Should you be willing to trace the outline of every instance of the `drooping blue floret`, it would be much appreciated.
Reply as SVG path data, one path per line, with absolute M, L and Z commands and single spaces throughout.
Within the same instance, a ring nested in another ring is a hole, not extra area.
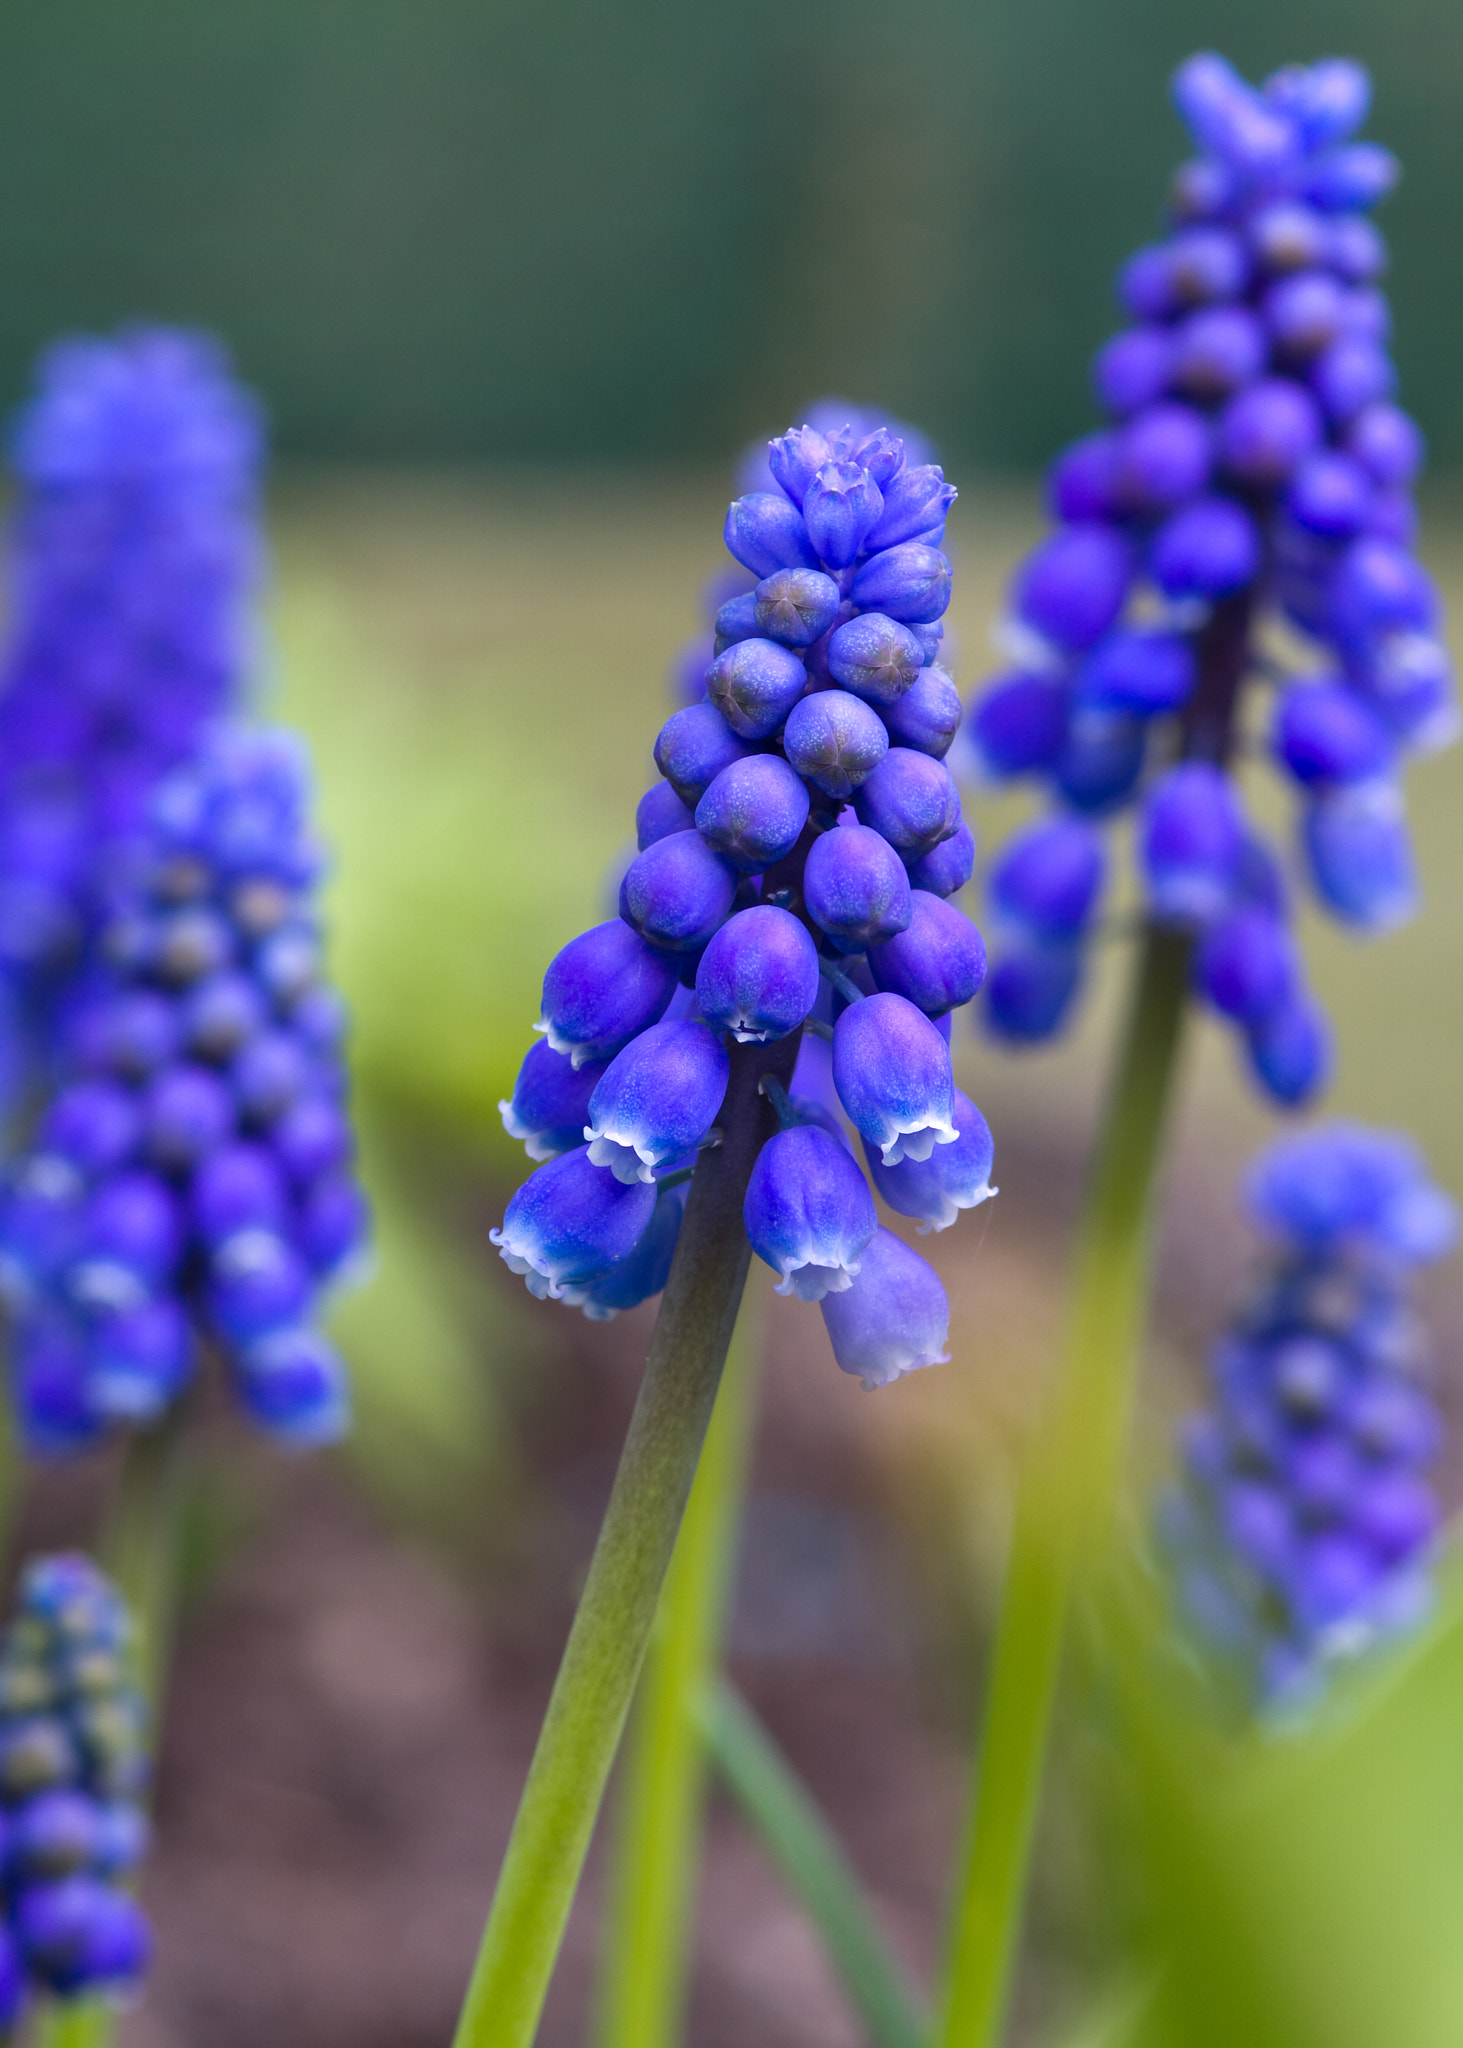
M 938 1029 L 916 1006 L 899 994 L 882 992 L 846 1007 L 834 1028 L 833 1076 L 842 1105 L 861 1134 L 881 1150 L 884 1163 L 892 1165 L 904 1158 L 926 1159 L 935 1145 L 953 1143 L 959 1132 L 953 1121 L 954 1092 L 948 1048 Z
M 1325 1084 L 1330 1034 L 1279 931 L 1240 914 L 1256 907 L 1230 857 L 1236 836 L 1253 845 L 1228 764 L 1233 741 L 1251 728 L 1242 699 L 1257 671 L 1276 685 L 1272 755 L 1298 797 L 1297 855 L 1323 908 L 1360 931 L 1382 931 L 1414 914 L 1418 893 L 1399 786 L 1407 758 L 1453 741 L 1460 727 L 1436 590 L 1415 556 L 1411 488 L 1424 453 L 1417 427 L 1395 404 L 1388 307 L 1377 286 L 1387 252 L 1365 212 L 1390 189 L 1397 167 L 1384 150 L 1347 139 L 1365 115 L 1370 87 L 1358 66 L 1339 60 L 1288 69 L 1252 88 L 1220 57 L 1203 53 L 1179 69 L 1173 94 L 1199 148 L 1174 181 L 1168 232 L 1122 268 L 1117 294 L 1131 323 L 1098 350 L 1092 383 L 1107 423 L 1060 454 L 1047 477 L 1054 528 L 1015 571 L 999 640 L 1010 665 L 974 700 L 959 763 L 990 783 L 1028 776 L 1045 786 L 1053 811 L 1098 820 L 1140 806 L 1139 852 L 1149 912 L 1204 950 L 1195 985 L 1237 1024 L 1249 1072 L 1276 1102 L 1295 1107 Z M 998 1036 L 1038 1042 L 1063 1026 L 1082 980 L 1081 946 L 1005 914 L 1006 869 L 998 855 L 990 886 L 1006 926 L 988 986 L 985 1015 Z M 1266 627 L 1274 619 L 1315 643 L 1315 658 L 1294 676 L 1277 669 Z
M 593 1162 L 586 1144 L 539 1167 L 510 1200 L 502 1226 L 490 1235 L 510 1270 L 524 1276 L 531 1292 L 541 1298 L 572 1299 L 574 1292 L 603 1277 L 614 1265 L 631 1254 L 652 1216 L 656 1201 L 655 1181 L 624 1180 Z
M 872 1194 L 842 1140 L 813 1123 L 781 1131 L 764 1145 L 753 1170 L 744 1205 L 745 1227 L 754 1250 L 780 1277 L 777 1291 L 805 1301 L 822 1300 L 827 1294 L 847 1289 L 859 1271 L 860 1256 L 875 1231 L 877 1220 Z
M 1183 1485 L 1162 1507 L 1159 1525 L 1188 1621 L 1239 1673 L 1256 1703 L 1288 1707 L 1315 1694 L 1328 1664 L 1417 1621 L 1428 1603 L 1427 1566 L 1439 1511 L 1425 1472 L 1440 1446 L 1440 1424 L 1429 1389 L 1427 1352 L 1410 1294 L 1410 1268 L 1444 1256 L 1457 1237 L 1457 1206 L 1429 1181 L 1417 1148 L 1396 1134 L 1336 1123 L 1275 1143 L 1254 1163 L 1246 1182 L 1246 1207 L 1271 1244 L 1270 1269 L 1210 1356 L 1210 1407 L 1192 1419 L 1185 1433 Z
M 615 1057 L 594 1089 L 584 1133 L 593 1166 L 608 1167 L 617 1179 L 629 1183 L 654 1181 L 655 1173 L 703 1143 L 720 1109 L 729 1077 L 728 1056 L 719 1034 L 705 1023 L 685 1019 L 654 1024 Z
M 0 1947 L 0 2025 L 13 2025 L 30 1994 L 44 1993 L 65 2003 L 86 1996 L 134 1996 L 151 1958 L 151 1930 L 129 1887 L 147 1845 L 148 1825 L 142 1801 L 148 1780 L 147 1712 L 134 1675 L 131 1626 L 119 1594 L 89 1560 L 74 1554 L 32 1559 L 21 1575 L 13 1616 L 0 1643 L 0 1816 L 6 1844 L 6 1915 Z
M 975 1208 L 999 1192 L 991 1184 L 995 1148 L 987 1122 L 971 1100 L 957 1089 L 954 1096 L 954 1111 L 960 1134 L 954 1144 L 936 1146 L 924 1162 L 907 1157 L 894 1165 L 885 1165 L 880 1151 L 864 1140 L 865 1157 L 876 1189 L 889 1206 L 901 1214 L 917 1220 L 921 1234 L 950 1227 L 964 1210 Z
M 91 1439 L 110 1422 L 152 1421 L 193 1377 L 202 1340 L 222 1350 L 246 1407 L 280 1439 L 299 1446 L 339 1436 L 348 1416 L 343 1364 L 311 1325 L 321 1294 L 359 1258 L 367 1228 L 364 1201 L 354 1177 L 338 1003 L 324 981 L 315 895 L 322 859 L 309 831 L 309 770 L 301 747 L 282 733 L 221 728 L 194 762 L 161 783 L 74 975 L 56 1058 L 58 1085 L 0 1199 L 0 1276 L 16 1322 L 19 1420 L 35 1449 L 61 1451 Z M 537 1136 L 552 1135 L 540 1086 L 527 1076 Z

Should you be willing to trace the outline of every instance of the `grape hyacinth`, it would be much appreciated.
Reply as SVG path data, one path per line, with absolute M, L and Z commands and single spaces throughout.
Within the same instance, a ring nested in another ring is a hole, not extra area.
M 1160 1512 L 1160 1532 L 1174 1560 L 1184 1612 L 1205 1640 L 1242 1673 L 1252 1697 L 1272 1705 L 1310 1697 L 1327 1664 L 1418 1621 L 1428 1605 L 1427 1565 L 1440 1514 L 1425 1473 L 1439 1446 L 1440 1421 L 1429 1389 L 1427 1343 L 1411 1299 L 1410 1272 L 1452 1249 L 1458 1221 L 1454 1202 L 1429 1182 L 1416 1148 L 1399 1135 L 1337 1122 L 1274 1143 L 1256 1160 L 1244 1187 L 1247 1215 L 1268 1242 L 1267 1271 L 1208 1362 L 1212 1404 L 1187 1425 L 1183 1485 Z
M 990 1194 L 990 1132 L 951 1078 L 948 1014 L 975 997 L 986 971 L 981 935 L 950 899 L 970 876 L 975 849 L 945 757 L 962 717 L 958 693 L 937 662 L 951 569 L 940 547 L 953 488 L 901 431 L 837 407 L 772 442 L 725 520 L 725 541 L 739 568 L 718 587 L 714 636 L 697 652 L 653 753 L 663 779 L 637 806 L 637 852 L 619 885 L 620 918 L 583 934 L 559 953 L 545 978 L 540 1032 L 501 1115 L 540 1166 L 513 1198 L 493 1242 L 533 1292 L 605 1317 L 664 1287 L 697 1152 L 719 1143 L 737 1063 L 751 1061 L 782 1127 L 761 1145 L 746 1188 L 743 1221 L 753 1249 L 779 1276 L 779 1292 L 821 1304 L 838 1363 L 871 1388 L 945 1356 L 949 1306 L 934 1271 L 879 1225 L 872 1192 L 850 1147 L 844 1116 L 861 1133 L 877 1186 L 895 1210 L 939 1230 Z
M 1327 1080 L 1330 1036 L 1290 933 L 1291 893 L 1276 855 L 1246 815 L 1228 765 L 1249 724 L 1242 686 L 1252 676 L 1274 684 L 1263 745 L 1297 796 L 1296 857 L 1320 906 L 1359 933 L 1382 932 L 1413 914 L 1418 890 L 1399 783 L 1407 759 L 1450 742 L 1458 725 L 1436 591 L 1411 549 L 1416 521 L 1410 491 L 1423 455 L 1419 429 L 1395 404 L 1382 240 L 1367 215 L 1398 175 L 1387 151 L 1351 138 L 1366 116 L 1370 84 L 1358 65 L 1337 60 L 1283 70 L 1254 90 L 1216 55 L 1198 55 L 1178 70 L 1174 97 L 1200 152 L 1176 174 L 1166 237 L 1132 257 L 1118 283 L 1131 324 L 1098 351 L 1093 380 L 1107 423 L 1066 450 L 1051 469 L 1047 495 L 1056 526 L 1015 575 L 1002 639 L 1011 664 L 973 703 L 964 756 L 988 782 L 1031 777 L 1049 790 L 1054 811 L 1000 853 L 988 877 L 996 946 L 984 1016 L 1000 1038 L 1038 1042 L 1061 1029 L 1079 989 L 1104 890 L 1101 821 L 1136 808 L 1138 869 L 1150 921 L 1193 939 L 1195 989 L 1238 1030 L 1256 1083 L 1282 1106 L 1306 1102 Z M 1308 650 L 1294 674 L 1272 626 Z
M 110 1424 L 154 1421 L 191 1381 L 202 1342 L 218 1348 L 243 1408 L 278 1441 L 303 1447 L 339 1436 L 348 1412 L 344 1366 L 312 1321 L 322 1291 L 358 1257 L 365 1228 L 364 1202 L 354 1177 L 341 1050 L 342 1008 L 323 978 L 315 896 L 322 860 L 308 829 L 309 773 L 302 747 L 283 732 L 222 728 L 192 763 L 162 783 L 63 1007 L 57 1083 L 0 1202 L 0 1280 L 14 1316 L 13 1392 L 28 1447 L 45 1455 L 87 1446 Z
M 252 650 L 247 607 L 261 573 L 257 499 L 263 435 L 254 403 L 233 381 L 219 348 L 201 336 L 141 327 L 112 340 L 72 339 L 56 344 L 40 361 L 37 392 L 11 432 L 10 453 L 18 490 L 8 537 L 10 617 L 0 664 L 0 984 L 8 1043 L 0 1094 L 11 1098 L 44 1046 L 59 993 L 83 954 L 109 874 L 124 860 L 160 778 L 192 756 L 209 724 L 237 705 Z
M 91 1562 L 78 1554 L 33 1559 L 21 1575 L 15 1613 L 0 1644 L 0 1814 L 5 1846 L 5 1915 L 0 1924 L 0 2026 L 12 2026 L 29 1996 L 41 1993 L 64 2003 L 88 1996 L 124 2000 L 135 1994 L 148 1964 L 152 1940 L 146 1917 L 128 1890 L 147 1844 L 148 1824 L 142 1801 L 148 1777 L 147 1710 L 130 1670 L 131 1626 L 120 1594 Z

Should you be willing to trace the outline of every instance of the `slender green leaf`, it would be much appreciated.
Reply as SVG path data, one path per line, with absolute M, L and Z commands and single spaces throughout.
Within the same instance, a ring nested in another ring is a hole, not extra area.
M 715 1763 L 823 1939 L 830 1960 L 852 2002 L 865 2021 L 878 2048 L 922 2048 L 924 2025 L 917 2000 L 890 1952 L 843 1851 L 819 1808 L 756 1715 L 731 1685 L 724 1680 L 707 1691 L 702 1708 L 702 1726 Z

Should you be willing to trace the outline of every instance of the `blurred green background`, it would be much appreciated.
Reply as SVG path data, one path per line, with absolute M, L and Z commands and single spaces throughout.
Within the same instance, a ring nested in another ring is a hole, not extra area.
M 697 628 L 736 449 L 828 389 L 883 405 L 932 431 L 963 494 L 951 524 L 958 681 L 979 678 L 1004 576 L 1039 529 L 1036 468 L 1090 420 L 1085 362 L 1113 323 L 1112 272 L 1155 225 L 1181 142 L 1166 79 L 1192 47 L 1220 46 L 1249 72 L 1336 51 L 1364 58 L 1377 83 L 1372 132 L 1404 157 L 1407 180 L 1385 209 L 1403 391 L 1435 451 L 1423 553 L 1463 605 L 1463 387 L 1463 13 L 1454 0 L 907 0 L 720 0 L 532 0 L 6 0 L 0 28 L 0 401 L 19 399 L 36 349 L 58 331 L 149 317 L 215 328 L 272 414 L 273 708 L 307 731 L 319 760 L 337 969 L 354 1009 L 357 1090 L 380 1233 L 375 1278 L 339 1309 L 360 1398 L 353 1468 L 405 1546 L 534 1566 L 559 1600 L 572 1590 L 593 1521 L 567 1540 L 544 1510 L 543 1411 L 593 1411 L 574 1456 L 611 1458 L 647 1324 L 634 1316 L 600 1333 L 504 1284 L 484 1238 L 522 1164 L 495 1113 L 526 1046 L 548 955 L 596 915 L 650 765 L 672 651 Z M 1072 2048 L 1456 2048 L 1463 2011 L 1463 1602 L 1450 1591 L 1437 1634 L 1306 1743 L 1234 1750 L 1166 1698 L 1078 1685 L 1043 1851 L 1021 2033 L 1042 2040 L 1110 1976 L 1114 2002 Z M 867 1857 L 877 1897 L 927 1971 L 1014 1459 L 1049 1360 L 1074 1195 L 1095 1115 L 1127 952 L 1111 946 L 1079 1028 L 1053 1052 L 1010 1060 L 958 1027 L 956 1066 L 996 1127 L 1002 1201 L 933 1247 L 953 1297 L 955 1364 L 868 1403 L 837 1375 L 811 1312 L 770 1317 L 769 1409 L 801 1459 L 897 1542 L 913 1580 L 920 1683 L 894 1688 L 873 1662 L 839 1678 L 888 1748 L 919 1751 L 909 1886 Z M 1457 1015 L 1463 998 L 1463 755 L 1421 766 L 1409 785 L 1429 910 L 1411 930 L 1365 947 L 1312 920 L 1306 941 L 1340 1037 L 1336 1107 L 1416 1129 L 1444 1182 L 1463 1190 Z M 1204 1338 L 1243 1284 L 1249 1248 L 1233 1214 L 1233 1172 L 1274 1124 L 1237 1077 L 1228 1040 L 1200 1024 L 1163 1207 L 1159 1313 L 1138 1455 L 1152 1469 Z M 160 2042 L 196 2037 L 197 2011 L 223 2012 L 204 1931 L 170 1967 L 203 2008 L 164 1986 Z M 727 2037 L 781 2043 L 812 2006 L 794 1983 L 778 2033 L 769 2006 L 727 2004 Z M 1433 1306 L 1455 1364 L 1463 1299 L 1445 1275 Z M 878 1788 L 868 1773 L 834 1814 L 855 1830 Z M 792 1695 L 780 1733 L 830 1751 Z M 476 1898 L 439 1978 L 455 1999 Z M 989 845 L 1020 805 L 973 805 Z M 1277 825 L 1285 804 L 1255 763 L 1254 802 Z M 393 1949 L 387 1912 L 350 1953 Z M 306 2048 L 347 2031 L 290 2017 Z M 572 1996 L 546 2040 L 580 2039 Z M 555 1642 L 563 1611 L 546 1598 L 538 1625 Z
M 1407 184 L 1388 209 L 1404 385 L 1445 463 L 1463 458 L 1463 293 L 1452 258 L 1463 228 L 1463 14 L 1452 0 L 866 0 L 622 0 L 180 0 L 8 0 L 0 17 L 0 393 L 15 394 L 35 346 L 58 328 L 142 313 L 218 326 L 269 400 L 285 454 L 362 459 L 675 459 L 721 455 L 743 435 L 778 425 L 817 388 L 850 389 L 918 419 L 961 461 L 1029 467 L 1085 419 L 1085 359 L 1111 323 L 1110 279 L 1119 255 L 1153 231 L 1180 134 L 1164 103 L 1169 73 L 1193 47 L 1220 44 L 1248 72 L 1341 49 L 1371 64 L 1377 85 L 1375 129 L 1406 155 Z

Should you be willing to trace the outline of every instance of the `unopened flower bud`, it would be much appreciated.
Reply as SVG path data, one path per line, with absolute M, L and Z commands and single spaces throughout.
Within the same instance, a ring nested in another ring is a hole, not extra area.
M 790 648 L 802 650 L 820 638 L 834 622 L 842 599 L 836 582 L 821 571 L 798 568 L 779 570 L 759 583 L 753 597 L 751 633 L 736 637 L 764 636 Z
M 649 944 L 673 953 L 698 952 L 730 912 L 736 885 L 735 870 L 708 845 L 698 832 L 673 834 L 654 843 L 634 859 L 620 886 L 621 918 Z
M 816 569 L 819 565 L 800 512 L 784 495 L 758 491 L 733 501 L 728 512 L 723 533 L 728 551 L 757 578 L 766 578 L 780 568 L 797 567 Z
M 889 733 L 878 713 L 858 697 L 840 689 L 820 690 L 802 698 L 789 713 L 783 735 L 783 744 L 787 759 L 798 773 L 826 795 L 847 800 L 889 750 Z
M 851 565 L 863 550 L 865 539 L 884 508 L 882 494 L 868 473 L 854 462 L 833 461 L 818 471 L 811 482 L 803 502 L 803 516 L 815 554 L 832 568 L 840 569 Z
M 789 1035 L 811 1014 L 819 994 L 820 978 L 816 948 L 804 925 L 787 911 L 772 905 L 755 905 L 734 915 L 709 942 L 696 970 L 696 993 L 703 1017 L 714 1029 L 729 1030 L 738 1042 L 766 1043 Z
M 895 935 L 909 924 L 911 913 L 910 879 L 896 852 L 880 832 L 864 825 L 842 825 L 817 839 L 807 854 L 803 886 L 807 910 L 819 927 L 846 950 L 858 951 Z
M 760 740 L 774 733 L 807 687 L 807 672 L 797 654 L 769 639 L 754 638 L 727 648 L 716 659 L 707 673 L 707 695 L 733 732 L 743 740 Z
M 758 873 L 782 859 L 796 844 L 809 814 L 809 795 L 801 778 L 787 762 L 774 755 L 764 753 L 733 764 L 716 776 L 697 806 L 694 825 L 704 841 L 741 873 Z

